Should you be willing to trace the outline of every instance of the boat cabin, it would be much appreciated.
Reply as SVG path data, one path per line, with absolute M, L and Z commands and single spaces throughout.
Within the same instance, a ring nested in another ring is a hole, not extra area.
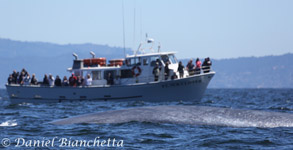
M 126 59 L 117 59 L 109 60 L 108 65 L 105 58 L 78 59 L 74 60 L 73 67 L 68 69 L 69 72 L 75 73 L 76 76 L 80 76 L 85 77 L 88 73 L 92 78 L 92 85 L 101 85 L 103 86 L 107 84 L 107 80 L 111 77 L 114 81 L 113 85 L 123 85 L 132 84 L 153 82 L 154 80 L 153 69 L 158 61 L 161 69 L 160 73 L 159 80 L 164 80 L 164 68 L 167 62 L 169 63 L 170 77 L 174 72 L 177 73 L 178 61 L 175 56 L 175 52 L 158 52 L 156 53 L 141 54 L 133 55 L 129 55 L 124 58 Z

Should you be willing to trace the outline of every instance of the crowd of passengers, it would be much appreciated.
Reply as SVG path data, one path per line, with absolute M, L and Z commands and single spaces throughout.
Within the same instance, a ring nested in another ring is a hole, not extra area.
M 203 73 L 207 73 L 210 72 L 210 68 L 212 64 L 212 63 L 209 57 L 207 57 L 207 59 L 206 57 L 204 61 L 202 64 L 199 58 L 196 59 L 195 64 L 195 66 L 192 62 L 194 61 L 192 59 L 189 61 L 186 67 L 186 68 L 189 73 L 189 75 L 200 74 L 202 69 Z
M 195 64 L 194 66 L 193 61 L 191 58 L 186 67 L 187 72 L 188 70 L 189 76 L 197 74 L 200 74 L 202 70 L 204 74 L 210 72 L 210 68 L 212 64 L 212 63 L 209 57 L 207 57 L 202 64 L 199 58 L 196 59 Z M 154 81 L 158 81 L 159 79 L 161 68 L 159 61 L 158 59 L 156 63 L 156 64 L 153 70 L 154 80 Z M 169 62 L 165 62 L 164 72 L 165 80 L 169 80 L 168 79 L 170 76 Z M 184 74 L 184 70 L 185 68 L 183 65 L 181 61 L 180 61 L 178 65 L 179 78 L 183 78 Z M 177 79 L 178 77 L 176 73 L 174 72 L 171 76 L 171 80 Z
M 20 73 L 15 70 L 14 70 L 12 74 L 9 75 L 8 80 L 8 84 L 32 85 L 36 85 L 41 84 L 44 86 L 70 86 L 74 87 L 79 86 L 88 86 L 92 85 L 92 79 L 89 73 L 85 78 L 81 76 L 76 76 L 73 72 L 69 78 L 65 77 L 64 75 L 63 80 L 57 75 L 55 79 L 52 75 L 52 74 L 47 75 L 47 74 L 44 75 L 43 82 L 39 82 L 33 73 L 31 77 L 30 78 L 30 74 L 23 68 Z M 193 64 L 193 60 L 191 59 L 186 66 L 186 69 L 191 77 L 191 75 L 200 74 L 203 70 L 203 73 L 208 73 L 212 64 L 210 58 L 208 57 L 206 58 L 202 64 L 199 58 L 196 59 L 195 64 Z M 154 81 L 158 81 L 159 79 L 160 74 L 161 70 L 160 60 L 157 60 L 155 67 L 153 69 Z M 165 80 L 168 80 L 170 76 L 169 62 L 165 62 L 164 72 Z M 179 78 L 183 78 L 184 74 L 184 70 L 185 68 L 182 63 L 181 60 L 178 65 Z M 107 80 L 107 84 L 109 85 L 113 85 L 114 83 L 114 79 L 112 74 L 108 72 Z M 171 76 L 171 80 L 177 79 L 178 77 L 176 73 L 174 72 Z
M 68 79 L 65 75 L 63 78 L 63 80 L 57 75 L 55 79 L 52 75 L 53 74 L 49 74 L 49 76 L 46 74 L 44 75 L 43 82 L 38 82 L 37 78 L 36 78 L 35 74 L 32 74 L 32 76 L 25 70 L 27 69 L 22 69 L 21 72 L 17 72 L 15 69 L 12 74 L 9 75 L 8 80 L 8 84 L 12 84 L 29 85 L 36 85 L 40 84 L 44 86 L 74 86 L 72 87 L 79 86 L 88 86 L 92 85 L 92 79 L 90 75 L 89 74 L 85 77 L 87 78 L 85 80 L 84 77 L 79 76 L 75 76 L 74 72 Z

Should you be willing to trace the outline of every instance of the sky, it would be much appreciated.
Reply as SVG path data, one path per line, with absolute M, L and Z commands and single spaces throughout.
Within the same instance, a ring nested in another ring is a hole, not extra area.
M 146 33 L 157 42 L 160 42 L 162 51 L 176 51 L 179 58 L 199 57 L 226 58 L 233 58 L 251 56 L 256 56 L 279 55 L 290 52 L 293 53 L 293 0 L 123 0 L 11 0 L 0 0 L 0 38 L 8 38 L 13 40 L 30 41 L 37 41 L 61 44 L 76 44 L 87 43 L 100 44 L 118 47 L 123 47 L 123 11 L 124 13 L 126 47 L 137 49 L 140 42 L 144 40 Z

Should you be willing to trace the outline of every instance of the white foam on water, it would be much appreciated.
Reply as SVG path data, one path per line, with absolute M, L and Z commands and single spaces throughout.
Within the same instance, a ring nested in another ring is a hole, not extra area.
M 13 126 L 17 126 L 17 124 L 16 120 L 9 120 L 0 124 L 0 127 Z
M 19 103 L 18 106 L 28 106 L 32 105 L 32 103 Z

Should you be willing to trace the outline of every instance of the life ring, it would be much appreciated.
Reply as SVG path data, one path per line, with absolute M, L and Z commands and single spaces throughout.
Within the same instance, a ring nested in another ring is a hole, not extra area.
M 132 72 L 133 76 L 138 77 L 141 73 L 141 68 L 139 66 L 135 66 L 132 68 Z M 138 71 L 136 74 L 135 70 L 139 70 Z

